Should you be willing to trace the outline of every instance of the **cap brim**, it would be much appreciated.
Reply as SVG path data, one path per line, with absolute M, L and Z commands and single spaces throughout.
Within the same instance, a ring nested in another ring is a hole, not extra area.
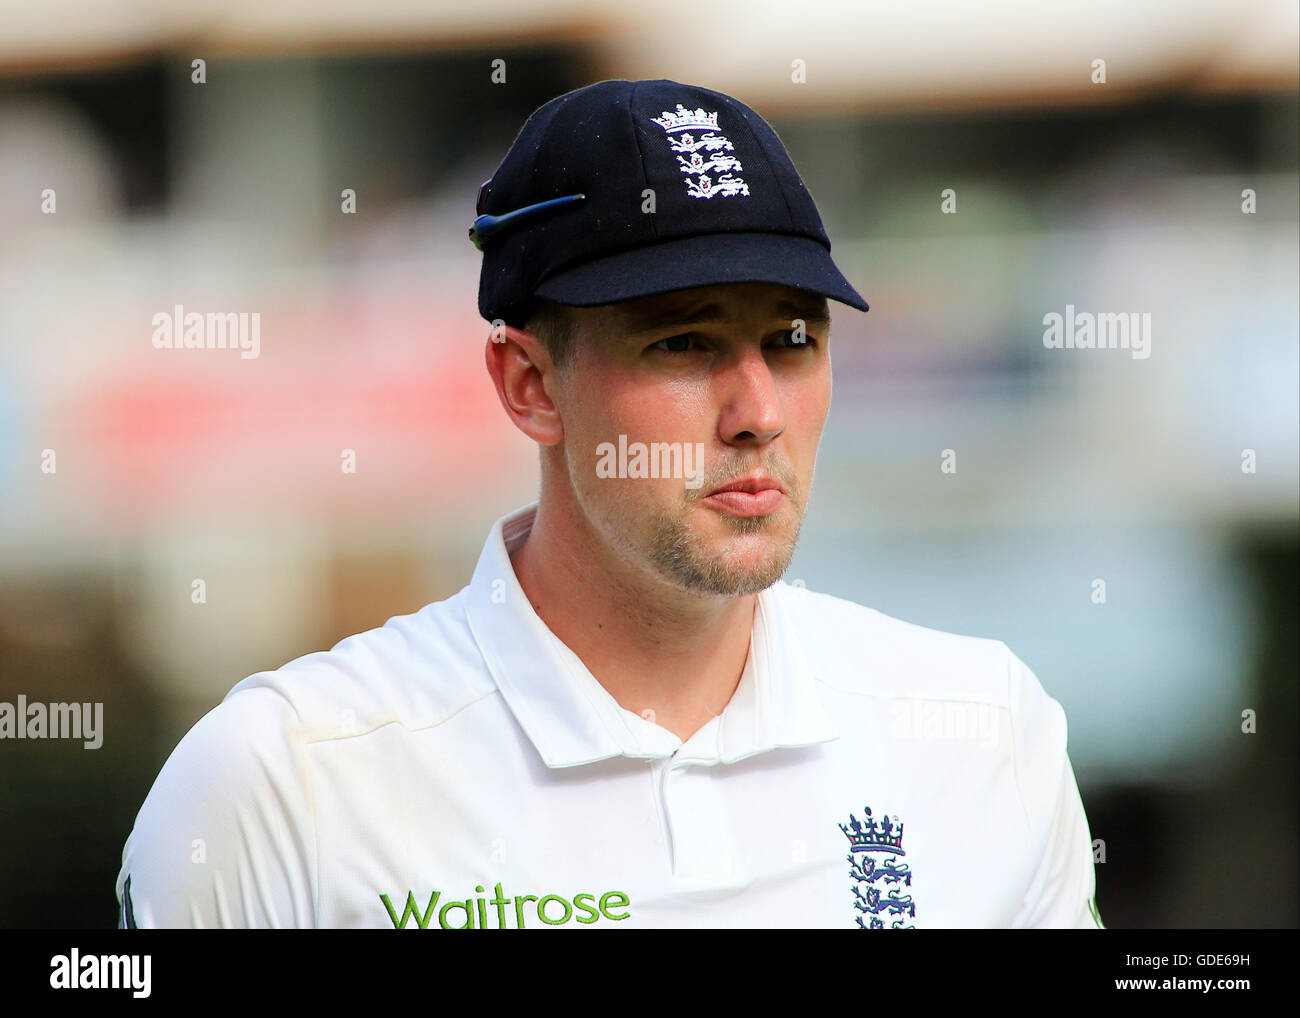
M 675 239 L 609 255 L 560 272 L 537 286 L 533 295 L 562 304 L 582 307 L 609 304 L 690 288 L 735 283 L 773 283 L 819 294 L 864 312 L 870 307 L 839 271 L 826 248 L 811 238 L 765 233 L 723 233 Z

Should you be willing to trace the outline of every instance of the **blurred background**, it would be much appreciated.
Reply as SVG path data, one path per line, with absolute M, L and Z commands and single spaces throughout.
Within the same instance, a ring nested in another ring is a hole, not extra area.
M 586 0 L 152 2 L 0 3 L 0 699 L 104 703 L 104 743 L 0 739 L 0 927 L 113 927 L 121 848 L 158 770 L 181 736 L 239 680 L 451 595 L 466 583 L 492 522 L 536 496 L 536 451 L 503 415 L 482 364 L 488 328 L 475 311 L 479 255 L 465 238 L 477 194 L 530 112 L 554 96 L 600 79 L 668 77 L 733 93 L 773 123 L 817 200 L 841 268 L 873 306 L 865 316 L 834 304 L 834 399 L 799 553 L 787 577 L 928 627 L 1005 640 L 1067 711 L 1071 757 L 1103 861 L 1096 865 L 1100 911 L 1110 928 L 1297 926 L 1297 547 L 1300 534 L 1300 30 L 1293 0 L 1179 0 L 885 4 L 824 0 L 612 5 Z M 260 313 L 260 352 L 155 349 L 153 316 L 186 310 Z M 1150 314 L 1150 357 L 1123 350 L 1046 349 L 1044 315 L 1077 312 Z

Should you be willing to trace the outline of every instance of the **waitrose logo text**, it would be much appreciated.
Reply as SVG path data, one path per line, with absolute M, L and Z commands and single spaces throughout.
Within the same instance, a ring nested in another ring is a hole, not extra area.
M 428 929 L 436 916 L 438 929 L 526 929 L 528 921 L 539 921 L 544 925 L 559 926 L 574 921 L 581 924 L 592 924 L 602 920 L 621 921 L 630 917 L 628 894 L 611 890 L 599 896 L 588 893 L 577 893 L 571 902 L 560 895 L 550 894 L 540 897 L 533 895 L 508 896 L 503 894 L 502 884 L 496 883 L 491 900 L 482 897 L 448 900 L 438 906 L 442 891 L 433 890 L 422 912 L 413 891 L 409 891 L 400 919 L 387 893 L 379 895 L 396 929 L 405 929 L 413 919 L 413 928 Z M 490 905 L 494 912 L 495 925 L 491 925 L 487 910 Z M 486 891 L 481 884 L 474 889 L 481 894 Z

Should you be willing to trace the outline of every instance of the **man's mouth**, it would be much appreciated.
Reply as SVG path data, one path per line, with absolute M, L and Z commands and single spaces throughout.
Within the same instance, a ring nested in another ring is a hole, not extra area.
M 772 477 L 760 474 L 747 476 L 714 489 L 701 499 L 701 503 L 739 517 L 769 516 L 780 507 L 787 494 L 783 485 Z

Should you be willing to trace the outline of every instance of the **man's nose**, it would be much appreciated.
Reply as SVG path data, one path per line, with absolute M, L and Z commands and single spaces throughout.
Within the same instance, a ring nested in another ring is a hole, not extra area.
M 723 400 L 723 405 L 719 423 L 719 435 L 724 442 L 734 445 L 764 445 L 779 436 L 785 428 L 785 416 L 777 386 L 762 351 L 758 349 L 745 349 L 720 369 L 720 376 L 717 381 Z

